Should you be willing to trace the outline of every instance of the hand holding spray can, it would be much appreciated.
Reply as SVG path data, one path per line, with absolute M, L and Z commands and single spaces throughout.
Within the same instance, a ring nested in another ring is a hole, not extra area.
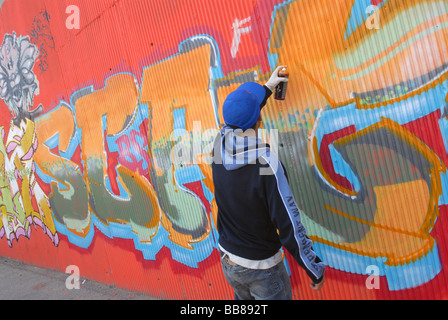
M 275 100 L 284 101 L 286 96 L 288 82 L 280 82 L 275 89 L 275 93 L 274 98 Z M 284 77 L 289 78 L 289 74 L 286 69 L 287 68 L 283 68 L 278 72 L 278 76 L 280 77 Z

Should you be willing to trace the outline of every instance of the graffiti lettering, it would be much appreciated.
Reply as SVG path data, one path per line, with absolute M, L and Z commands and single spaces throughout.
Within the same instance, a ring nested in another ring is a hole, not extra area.
M 53 36 L 51 34 L 48 24 L 51 18 L 47 11 L 45 10 L 35 17 L 32 24 L 31 29 L 29 32 L 31 42 L 35 44 L 39 49 L 39 55 L 37 59 L 39 63 L 38 65 L 42 73 L 48 70 L 48 66 L 47 58 L 48 54 L 48 49 L 55 49 L 55 44 Z
M 251 21 L 251 17 L 249 17 L 242 20 L 235 19 L 234 24 L 233 22 L 232 28 L 234 31 L 233 38 L 231 46 L 231 55 L 234 59 L 236 57 L 241 39 L 241 35 L 247 33 L 251 32 L 251 26 L 241 27 L 243 26 Z

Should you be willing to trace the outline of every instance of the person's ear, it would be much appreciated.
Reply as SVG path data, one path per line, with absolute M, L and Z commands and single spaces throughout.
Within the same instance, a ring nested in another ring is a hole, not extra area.
M 257 128 L 261 128 L 261 130 L 263 125 L 262 116 L 260 115 L 257 121 Z

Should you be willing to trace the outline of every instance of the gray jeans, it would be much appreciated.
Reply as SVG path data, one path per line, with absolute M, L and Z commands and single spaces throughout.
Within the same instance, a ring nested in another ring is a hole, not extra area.
M 285 267 L 283 263 L 280 263 L 269 269 L 263 270 L 249 269 L 235 264 L 231 262 L 226 254 L 221 253 L 221 260 L 223 271 L 227 281 L 231 285 L 235 292 L 235 300 L 292 300 L 292 296 L 291 283 Z

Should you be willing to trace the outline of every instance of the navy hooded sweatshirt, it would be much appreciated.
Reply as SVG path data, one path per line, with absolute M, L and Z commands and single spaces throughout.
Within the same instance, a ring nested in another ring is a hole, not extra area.
M 289 186 L 285 169 L 275 154 L 270 152 L 270 147 L 255 136 L 243 137 L 236 134 L 234 129 L 224 125 L 215 141 L 212 167 L 216 201 L 218 208 L 217 228 L 219 233 L 219 244 L 225 250 L 240 257 L 251 260 L 263 260 L 271 257 L 277 253 L 282 246 L 291 254 L 308 275 L 314 283 L 319 283 L 323 277 L 325 266 L 313 250 L 311 241 L 308 237 L 300 218 L 300 211 L 297 206 Z

